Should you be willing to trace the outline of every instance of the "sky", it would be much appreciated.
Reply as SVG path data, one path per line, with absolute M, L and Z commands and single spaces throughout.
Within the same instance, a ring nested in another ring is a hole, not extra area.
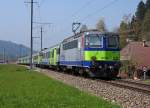
M 133 15 L 135 13 L 138 3 L 142 0 L 116 0 L 115 2 L 111 2 L 115 0 L 35 0 L 33 1 L 37 2 L 34 6 L 34 22 L 41 22 L 52 23 L 49 25 L 43 25 L 43 46 L 45 47 L 49 47 L 61 42 L 63 39 L 72 35 L 73 35 L 71 28 L 72 24 L 72 22 L 77 21 L 87 25 L 89 29 L 90 28 L 95 28 L 95 26 L 99 19 L 103 18 L 105 21 L 107 29 L 111 31 L 114 28 L 119 27 L 119 25 L 124 15 L 129 15 L 129 14 Z M 3 0 L 0 4 L 0 40 L 3 40 L 10 41 L 30 47 L 30 4 L 24 3 L 26 2 L 30 2 L 30 0 Z M 38 24 L 34 24 L 34 31 L 33 36 L 35 37 L 39 37 L 40 35 L 40 26 L 42 26 Z M 36 50 L 40 49 L 40 39 L 38 38 L 34 38 L 33 45 Z

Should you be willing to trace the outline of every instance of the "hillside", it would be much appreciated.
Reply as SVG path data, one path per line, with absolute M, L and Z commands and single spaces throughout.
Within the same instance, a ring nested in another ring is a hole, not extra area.
M 19 58 L 17 57 L 28 55 L 30 53 L 30 49 L 27 47 L 26 46 L 14 43 L 13 42 L 0 40 L 0 59 L 3 58 L 4 50 L 5 48 L 5 57 L 10 60 L 13 60 Z

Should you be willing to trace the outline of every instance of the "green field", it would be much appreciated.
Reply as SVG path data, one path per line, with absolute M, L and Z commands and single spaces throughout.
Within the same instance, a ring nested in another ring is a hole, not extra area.
M 119 108 L 119 106 L 109 103 L 101 99 L 91 95 L 87 93 L 82 92 L 77 89 L 64 84 L 60 82 L 54 80 L 42 74 L 35 72 L 30 72 L 25 68 L 20 66 L 14 65 L 0 65 L 0 108 Z
M 147 83 L 150 83 L 150 79 L 144 81 Z

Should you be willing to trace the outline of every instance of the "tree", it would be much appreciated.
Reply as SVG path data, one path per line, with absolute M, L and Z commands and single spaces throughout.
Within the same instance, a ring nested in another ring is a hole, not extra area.
M 101 32 L 106 32 L 107 31 L 106 26 L 104 20 L 105 19 L 100 19 L 97 24 L 96 26 L 97 30 L 99 30 Z
M 146 4 L 146 10 L 150 9 L 150 0 L 147 0 L 145 6 Z
M 133 29 L 135 30 L 136 38 L 136 40 L 139 40 L 137 41 L 142 40 L 142 26 L 146 11 L 146 7 L 143 1 L 141 1 L 138 5 L 137 10 L 135 14 L 135 22 L 132 24 L 134 24 L 133 28 L 134 27 Z
M 140 34 L 141 30 L 140 24 L 138 20 L 137 20 L 135 16 L 133 16 L 131 21 L 130 24 L 130 29 L 132 32 L 132 38 L 134 41 L 138 41 L 142 39 Z
M 88 29 L 86 25 L 82 25 L 81 30 L 80 28 L 80 32 L 87 31 Z
M 138 20 L 142 23 L 143 20 L 145 15 L 146 9 L 146 7 L 143 1 L 141 1 L 138 5 L 136 13 L 135 12 L 136 16 L 137 20 Z
M 148 41 L 150 41 L 150 8 L 146 13 L 143 23 L 142 28 L 142 32 L 143 38 L 147 40 Z
M 128 24 L 126 22 L 122 21 L 120 25 L 120 31 L 119 29 L 120 33 L 120 44 L 121 48 L 125 47 L 127 43 L 127 41 L 126 41 L 128 37 Z

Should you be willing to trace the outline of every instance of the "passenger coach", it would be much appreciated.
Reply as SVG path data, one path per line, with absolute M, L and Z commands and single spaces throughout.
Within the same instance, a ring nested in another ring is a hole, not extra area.
M 120 65 L 120 56 L 119 39 L 119 35 L 114 33 L 105 32 L 103 33 L 99 32 L 96 30 L 88 30 L 90 31 L 85 31 L 77 34 L 71 37 L 64 39 L 61 43 L 37 53 L 33 55 L 33 59 L 34 65 L 38 66 L 54 68 L 55 69 L 64 71 L 68 69 L 72 69 L 73 71 L 72 72 L 76 74 L 87 75 L 93 77 L 104 77 L 108 78 L 116 77 L 119 71 Z M 29 64 L 29 57 L 19 58 L 19 62 L 23 64 Z

